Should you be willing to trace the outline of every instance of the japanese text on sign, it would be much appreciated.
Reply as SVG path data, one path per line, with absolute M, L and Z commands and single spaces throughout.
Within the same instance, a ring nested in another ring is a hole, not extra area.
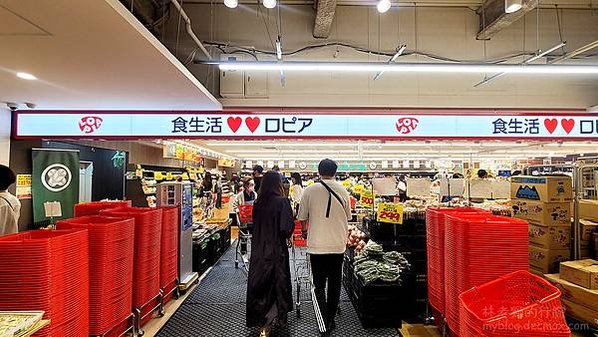
M 394 203 L 378 203 L 377 218 L 379 222 L 389 223 L 396 224 L 403 224 L 403 205 Z
M 497 119 L 492 122 L 493 126 L 493 134 L 523 134 L 536 135 L 540 134 L 540 123 L 539 118 L 519 118 L 515 117 L 507 120 L 500 118 Z

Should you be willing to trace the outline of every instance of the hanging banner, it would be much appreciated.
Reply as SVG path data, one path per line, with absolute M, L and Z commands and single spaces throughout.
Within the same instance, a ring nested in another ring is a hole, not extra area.
M 48 220 L 44 205 L 53 202 L 58 202 L 62 211 L 62 216 L 57 218 L 72 218 L 74 206 L 79 201 L 79 151 L 52 149 L 33 149 L 32 154 L 32 162 L 33 166 L 32 175 L 32 184 L 33 206 L 34 222 L 38 222 Z
M 226 139 L 331 137 L 336 138 L 365 138 L 372 137 L 396 139 L 519 139 L 598 139 L 598 115 L 577 111 L 539 112 L 531 111 L 498 111 L 492 110 L 472 112 L 465 110 L 441 110 L 427 113 L 423 110 L 388 110 L 384 112 L 368 111 L 360 113 L 335 112 L 305 113 L 298 111 L 281 113 L 237 112 L 135 112 L 77 111 L 64 112 L 58 111 L 20 111 L 15 114 L 15 137 L 127 138 L 132 137 L 177 138 L 222 138 Z
M 380 222 L 395 224 L 403 224 L 403 205 L 395 203 L 379 203 L 377 211 L 377 221 Z

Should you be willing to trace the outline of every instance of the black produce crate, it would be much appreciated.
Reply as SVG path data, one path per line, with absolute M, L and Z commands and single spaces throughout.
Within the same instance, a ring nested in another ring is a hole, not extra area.
M 231 227 L 227 225 L 226 229 L 225 229 L 221 231 L 221 235 L 222 245 L 225 252 L 230 246 L 231 244 Z
M 412 309 L 404 303 L 405 293 L 405 289 L 402 285 L 396 284 L 374 283 L 365 285 L 362 279 L 354 275 L 354 285 L 352 293 L 353 304 L 355 307 L 363 328 L 401 328 L 402 324 L 402 319 L 407 312 Z
M 219 238 L 217 238 L 214 234 L 207 240 L 208 242 L 208 262 L 210 266 L 214 265 L 218 260 L 222 254 L 223 253 L 223 249 L 222 244 Z
M 193 263 L 192 270 L 199 273 L 200 275 L 204 272 L 209 268 L 209 251 L 208 253 L 211 240 L 207 239 L 201 242 L 195 241 L 193 243 Z

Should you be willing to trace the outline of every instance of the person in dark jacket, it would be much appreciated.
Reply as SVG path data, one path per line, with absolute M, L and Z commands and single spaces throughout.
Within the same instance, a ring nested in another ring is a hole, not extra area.
M 294 221 L 293 212 L 288 198 L 284 197 L 282 183 L 278 173 L 270 171 L 263 176 L 261 187 L 253 211 L 253 220 L 252 251 L 248 279 L 246 309 L 246 322 L 248 327 L 260 327 L 262 337 L 269 336 L 273 324 L 287 325 L 287 314 L 293 310 L 293 302 L 288 248 L 287 243 L 294 231 Z

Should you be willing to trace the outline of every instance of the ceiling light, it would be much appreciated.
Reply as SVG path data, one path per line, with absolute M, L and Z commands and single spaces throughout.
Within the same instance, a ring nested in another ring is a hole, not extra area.
M 37 77 L 29 73 L 23 72 L 17 72 L 16 76 L 22 79 L 29 80 L 37 80 Z
M 377 9 L 379 13 L 384 13 L 388 11 L 391 7 L 391 3 L 390 0 L 380 0 L 377 5 Z
M 505 0 L 505 12 L 508 13 L 513 13 L 519 11 L 522 7 L 522 0 Z
M 272 8 L 276 7 L 277 1 L 275 0 L 263 0 L 263 2 L 262 3 L 265 8 L 270 9 L 274 9 Z
M 238 0 L 224 0 L 224 5 L 229 8 L 233 9 L 237 7 L 238 5 Z
M 436 73 L 497 73 L 528 74 L 571 74 L 594 75 L 598 74 L 598 65 L 565 65 L 527 64 L 523 65 L 513 64 L 502 64 L 446 63 L 406 63 L 354 62 L 312 62 L 306 61 L 288 62 L 261 62 L 257 61 L 239 62 L 224 62 L 217 63 L 220 69 L 225 71 L 232 70 L 277 71 L 334 71 L 357 72 L 410 72 L 415 73 L 419 72 Z M 214 64 L 209 61 L 208 64 Z

